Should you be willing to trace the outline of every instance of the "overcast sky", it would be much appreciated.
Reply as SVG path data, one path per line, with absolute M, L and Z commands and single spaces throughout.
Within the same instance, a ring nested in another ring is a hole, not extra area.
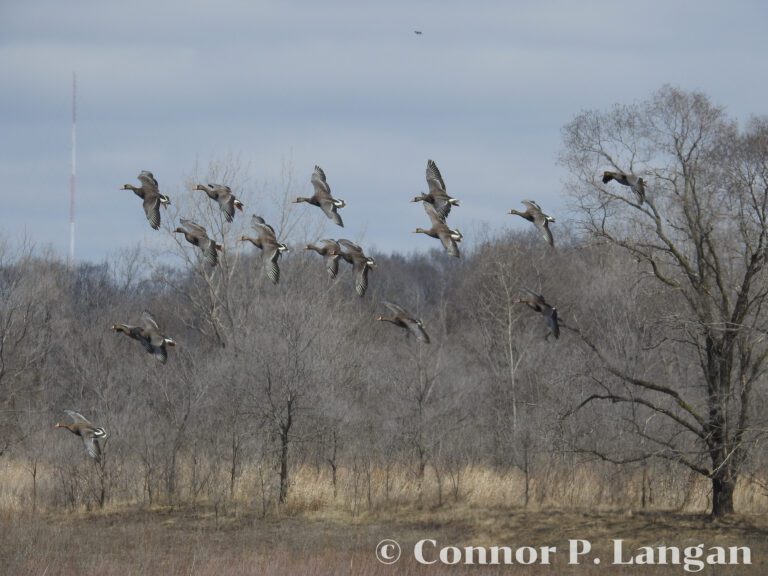
M 0 208 L 0 235 L 12 239 L 26 234 L 41 244 L 53 244 L 63 257 L 67 251 L 71 74 L 78 74 L 78 150 L 77 259 L 99 261 L 116 249 L 153 238 L 136 196 L 118 188 L 144 169 L 153 171 L 162 189 L 179 195 L 194 167 L 232 154 L 248 162 L 254 180 L 276 188 L 284 160 L 292 159 L 298 192 L 311 195 L 310 176 L 315 163 L 323 167 L 335 195 L 346 200 L 344 232 L 328 224 L 326 234 L 357 239 L 383 252 L 430 248 L 435 241 L 409 233 L 414 227 L 428 224 L 422 209 L 407 201 L 425 188 L 424 171 L 427 158 L 436 160 L 450 193 L 463 201 L 449 222 L 467 231 L 482 225 L 520 227 L 528 223 L 503 213 L 526 198 L 536 199 L 547 212 L 566 220 L 565 175 L 555 162 L 561 143 L 560 128 L 581 110 L 644 99 L 665 83 L 689 90 L 702 90 L 739 120 L 768 113 L 767 36 L 768 8 L 765 2 L 679 1 L 387 1 L 135 0 L 118 2 L 69 0 L 0 0 L 0 174 L 3 186 Z

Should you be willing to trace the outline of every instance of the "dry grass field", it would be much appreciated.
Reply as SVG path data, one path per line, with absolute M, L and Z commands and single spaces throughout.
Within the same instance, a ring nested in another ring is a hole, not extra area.
M 520 504 L 521 478 L 515 474 L 500 475 L 485 469 L 465 469 L 458 499 L 446 488 L 440 505 L 435 478 L 429 474 L 420 500 L 406 474 L 397 473 L 392 481 L 390 502 L 383 501 L 382 475 L 374 473 L 370 507 L 365 485 L 355 487 L 353 477 L 342 474 L 339 493 L 334 500 L 328 477 L 308 467 L 296 471 L 290 501 L 280 507 L 270 504 L 265 511 L 256 495 L 244 488 L 250 484 L 247 474 L 234 500 L 217 503 L 205 500 L 153 507 L 139 502 L 111 503 L 102 510 L 62 510 L 42 506 L 34 513 L 24 507 L 25 477 L 18 469 L 6 466 L 0 484 L 0 562 L 4 574 L 62 576 L 85 574 L 115 575 L 388 574 L 609 574 L 684 574 L 683 566 L 610 567 L 612 539 L 624 539 L 626 547 L 667 545 L 748 546 L 752 549 L 752 566 L 706 568 L 704 574 L 768 574 L 768 521 L 764 494 L 753 485 L 739 488 L 738 509 L 751 511 L 717 523 L 706 517 L 706 482 L 689 484 L 685 499 L 677 499 L 675 486 L 658 487 L 653 506 L 639 512 L 637 506 L 622 506 L 620 502 L 635 500 L 637 487 L 630 477 L 611 486 L 597 482 L 585 468 L 577 479 L 548 478 L 546 492 L 542 480 L 532 482 L 532 498 L 527 509 Z M 413 544 L 427 537 L 443 545 L 554 546 L 565 552 L 569 539 L 590 539 L 597 555 L 606 559 L 603 565 L 567 566 L 567 552 L 557 553 L 552 566 L 419 566 L 413 559 Z M 386 566 L 376 561 L 375 545 L 386 537 L 400 542 L 404 554 L 396 565 Z

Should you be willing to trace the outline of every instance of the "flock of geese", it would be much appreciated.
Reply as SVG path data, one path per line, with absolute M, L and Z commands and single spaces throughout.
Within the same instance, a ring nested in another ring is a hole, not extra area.
M 431 224 L 430 228 L 418 228 L 414 231 L 440 240 L 448 255 L 460 258 L 459 243 L 464 239 L 460 231 L 449 226 L 447 220 L 452 208 L 459 206 L 459 200 L 448 195 L 444 181 L 435 162 L 429 159 L 426 170 L 427 192 L 413 198 L 412 202 L 422 202 Z M 339 274 L 339 262 L 343 260 L 353 268 L 355 293 L 362 298 L 367 291 L 369 271 L 376 265 L 374 258 L 366 255 L 360 246 L 346 239 L 322 239 L 318 245 L 309 244 L 303 249 L 315 252 L 323 257 L 326 271 L 332 280 Z M 280 279 L 279 258 L 290 249 L 287 245 L 278 241 L 276 232 L 261 216 L 253 215 L 250 223 L 257 236 L 241 236 L 239 241 L 248 241 L 261 250 L 265 274 L 276 285 Z M 177 345 L 173 339 L 165 335 L 151 313 L 144 311 L 139 325 L 113 324 L 112 330 L 136 340 L 162 364 L 168 359 L 167 347 Z M 142 199 L 144 212 L 151 227 L 157 231 L 161 223 L 160 207 L 171 204 L 169 196 L 160 193 L 158 182 L 150 171 L 142 171 L 138 176 L 141 187 L 125 184 L 122 190 L 131 190 Z M 314 190 L 312 197 L 297 197 L 293 203 L 307 203 L 320 208 L 336 225 L 343 227 L 343 221 L 338 211 L 346 206 L 346 202 L 333 196 L 324 171 L 316 165 L 311 180 Z M 101 460 L 101 443 L 108 438 L 107 430 L 93 424 L 77 411 L 64 410 L 73 422 L 59 422 L 54 427 L 64 428 L 81 437 L 87 454 L 97 462 Z M 205 228 L 192 220 L 182 218 L 173 233 L 183 234 L 187 242 L 200 249 L 208 266 L 214 268 L 218 263 L 218 253 L 223 250 L 223 246 L 209 237 Z M 426 345 L 430 339 L 423 322 L 396 303 L 381 301 L 390 312 L 390 316 L 379 315 L 376 320 L 393 324 Z M 211 200 L 217 203 L 227 222 L 232 223 L 237 211 L 244 211 L 244 205 L 233 193 L 229 185 L 197 184 L 194 190 L 204 191 Z M 556 307 L 549 304 L 540 293 L 522 287 L 525 297 L 512 301 L 516 304 L 524 304 L 544 317 L 548 330 L 545 338 L 552 336 L 557 340 L 560 331 Z M 549 246 L 554 248 L 554 240 L 549 225 L 556 220 L 544 212 L 534 200 L 524 200 L 525 211 L 509 210 L 509 214 L 519 216 L 533 223 Z M 602 180 L 604 184 L 614 181 L 631 189 L 640 205 L 645 201 L 645 184 L 643 178 L 622 172 L 604 171 Z

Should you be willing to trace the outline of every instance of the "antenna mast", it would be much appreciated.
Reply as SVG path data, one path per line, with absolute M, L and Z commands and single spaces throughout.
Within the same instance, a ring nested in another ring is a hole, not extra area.
M 69 252 L 68 257 L 68 264 L 71 269 L 74 265 L 75 231 L 75 206 L 76 184 L 76 90 L 77 86 L 76 81 L 76 73 L 73 71 L 72 80 L 72 114 L 71 137 L 71 163 L 70 186 L 70 208 L 69 212 L 70 230 Z

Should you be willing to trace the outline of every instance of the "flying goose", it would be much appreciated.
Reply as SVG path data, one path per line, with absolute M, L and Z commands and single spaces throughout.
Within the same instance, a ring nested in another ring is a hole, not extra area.
M 435 207 L 431 204 L 424 202 L 424 209 L 429 216 L 433 226 L 429 229 L 417 228 L 413 233 L 422 233 L 434 238 L 440 239 L 448 254 L 455 257 L 460 257 L 460 253 L 458 248 L 458 244 L 464 237 L 458 229 L 451 229 L 440 216 Z
M 180 221 L 182 227 L 177 227 L 173 232 L 183 234 L 186 240 L 190 243 L 200 248 L 204 255 L 206 261 L 211 267 L 215 267 L 218 262 L 218 251 L 223 251 L 223 246 L 208 237 L 205 228 L 190 220 L 182 219 Z
M 424 327 L 422 320 L 416 318 L 400 306 L 391 302 L 383 301 L 381 302 L 395 315 L 389 316 L 378 315 L 377 321 L 387 321 L 399 327 L 406 329 L 406 336 L 412 334 L 420 341 L 429 344 L 431 340 Z
M 274 229 L 259 216 L 253 215 L 251 221 L 252 228 L 258 232 L 258 236 L 255 238 L 243 235 L 239 241 L 248 241 L 263 251 L 263 255 L 267 257 L 269 264 L 265 264 L 265 271 L 267 275 L 274 284 L 278 284 L 280 276 L 280 270 L 278 265 L 278 261 L 283 252 L 288 252 L 289 248 L 284 244 L 277 241 Z
M 430 192 L 415 197 L 411 202 L 417 202 L 421 201 L 427 203 L 432 204 L 442 219 L 445 219 L 449 215 L 452 205 L 459 206 L 459 201 L 449 196 L 446 192 L 445 184 L 437 167 L 434 161 L 430 159 L 427 163 L 426 174 L 426 178 Z
M 343 227 L 343 221 L 337 210 L 346 206 L 345 200 L 333 198 L 329 185 L 327 183 L 325 173 L 319 166 L 315 166 L 311 181 L 315 191 L 312 197 L 298 197 L 293 203 L 298 203 L 305 202 L 321 208 L 328 218 L 333 220 L 339 226 Z
M 518 299 L 513 303 L 523 303 L 535 311 L 542 314 L 546 321 L 549 330 L 555 339 L 559 338 L 559 325 L 558 321 L 557 308 L 550 305 L 546 302 L 542 295 L 526 288 L 521 289 L 530 297 L 526 299 Z M 547 338 L 550 336 L 547 333 Z
M 152 354 L 156 359 L 162 363 L 166 363 L 167 359 L 167 351 L 166 346 L 175 346 L 176 342 L 171 338 L 165 336 L 161 333 L 158 325 L 150 312 L 144 311 L 141 318 L 142 326 L 136 326 L 125 324 L 114 324 L 111 328 L 116 332 L 121 332 L 133 339 L 139 341 L 148 353 Z
M 630 187 L 636 196 L 640 205 L 644 204 L 645 198 L 645 184 L 644 179 L 633 174 L 626 174 L 622 172 L 608 171 L 604 171 L 602 181 L 604 184 L 614 180 L 622 185 Z
M 341 251 L 340 255 L 345 261 L 353 265 L 353 269 L 355 276 L 355 290 L 359 297 L 363 297 L 368 287 L 368 271 L 376 265 L 374 258 L 366 256 L 360 246 L 346 239 L 339 239 L 337 243 L 347 249 L 346 253 Z
M 543 237 L 550 246 L 554 246 L 553 237 L 549 227 L 550 222 L 554 223 L 556 219 L 544 213 L 540 207 L 535 201 L 529 200 L 525 200 L 521 203 L 526 206 L 526 210 L 522 212 L 512 209 L 507 213 L 514 215 L 518 215 L 535 224 Z
M 171 203 L 169 197 L 160 193 L 158 183 L 151 172 L 147 171 L 142 171 L 137 178 L 141 182 L 142 186 L 138 188 L 130 184 L 123 184 L 122 190 L 131 190 L 138 196 L 143 199 L 143 207 L 148 221 L 153 229 L 158 230 L 161 222 L 160 211 L 159 209 L 161 204 L 167 208 L 167 205 Z
M 326 269 L 331 279 L 335 279 L 338 273 L 339 264 L 339 260 L 341 256 L 341 247 L 337 241 L 330 239 L 320 240 L 321 246 L 317 246 L 313 244 L 308 244 L 305 246 L 305 250 L 312 250 L 324 257 Z
M 108 439 L 108 434 L 104 428 L 95 426 L 80 413 L 70 410 L 63 411 L 74 421 L 69 424 L 61 422 L 55 424 L 55 428 L 66 428 L 71 432 L 81 437 L 87 454 L 97 462 L 101 462 L 101 448 L 99 442 Z
M 229 186 L 208 183 L 207 185 L 199 184 L 194 189 L 205 191 L 209 198 L 217 202 L 221 210 L 225 215 L 227 222 L 232 222 L 235 215 L 235 209 L 243 211 L 244 206 L 241 201 L 236 198 L 232 192 Z

